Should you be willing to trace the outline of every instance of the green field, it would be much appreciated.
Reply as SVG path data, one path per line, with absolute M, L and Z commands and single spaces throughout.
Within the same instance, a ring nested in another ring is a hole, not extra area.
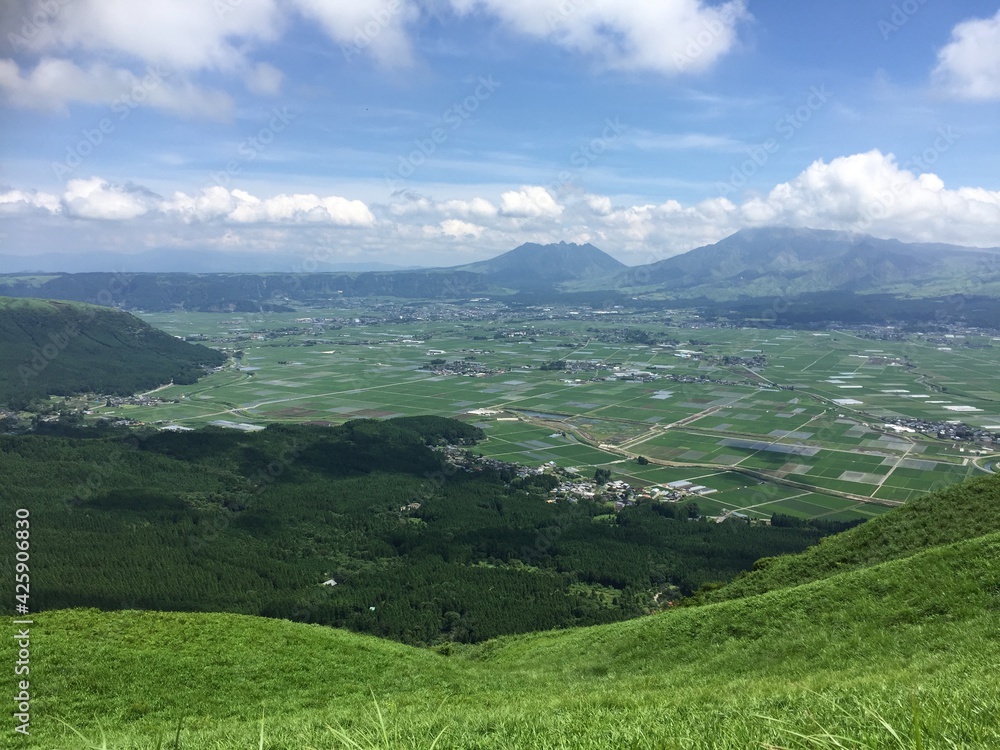
M 942 340 L 916 334 L 903 341 L 870 340 L 848 331 L 819 332 L 667 326 L 650 316 L 624 316 L 611 322 L 532 314 L 460 318 L 454 308 L 434 307 L 420 320 L 403 321 L 377 306 L 256 315 L 170 314 L 144 315 L 145 320 L 175 335 L 203 337 L 208 345 L 242 352 L 239 363 L 189 386 L 168 386 L 151 395 L 176 403 L 91 407 L 94 415 L 121 417 L 159 425 L 262 425 L 274 421 L 337 423 L 350 419 L 435 414 L 476 422 L 490 438 L 479 447 L 484 454 L 533 466 L 548 462 L 589 472 L 601 465 L 639 485 L 749 471 L 704 499 L 705 508 L 739 510 L 760 518 L 777 510 L 798 515 L 869 517 L 885 507 L 858 503 L 857 498 L 898 503 L 980 473 L 969 445 L 890 429 L 883 420 L 896 417 L 962 421 L 974 427 L 1000 427 L 1000 390 L 993 375 L 998 359 L 988 338 L 942 347 Z M 465 361 L 492 371 L 481 376 L 440 375 L 423 368 L 432 360 Z M 667 345 L 613 343 L 614 333 L 626 326 L 650 331 Z M 539 366 L 559 359 L 577 363 L 575 371 L 543 370 Z M 754 372 L 723 357 L 765 358 Z M 630 369 L 656 377 L 644 382 L 614 379 Z M 633 462 L 638 455 L 654 462 L 644 471 Z

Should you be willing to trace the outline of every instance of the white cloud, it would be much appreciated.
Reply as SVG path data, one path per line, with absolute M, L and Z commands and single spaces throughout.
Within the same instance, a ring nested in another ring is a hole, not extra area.
M 278 39 L 283 26 L 277 0 L 144 0 L 140 3 L 129 0 L 55 0 L 61 7 L 27 44 L 36 53 L 54 49 L 65 51 L 76 50 L 90 53 L 119 52 L 146 63 L 167 65 L 182 71 L 213 70 L 238 70 L 246 65 L 245 50 L 248 45 Z
M 62 197 L 63 212 L 68 216 L 84 219 L 103 220 L 127 220 L 137 218 L 145 214 L 155 207 L 156 196 L 141 188 L 113 185 L 97 177 L 87 179 L 75 179 L 68 182 Z
M 613 205 L 611 200 L 608 196 L 586 195 L 585 200 L 588 208 L 594 213 L 600 216 L 609 216 L 613 211 Z
M 537 218 L 541 217 L 552 218 L 558 217 L 562 213 L 563 208 L 546 188 L 538 186 L 524 186 L 518 191 L 509 191 L 502 194 L 501 199 L 501 213 L 506 216 L 516 218 Z
M 719 5 L 709 5 L 700 0 L 524 0 L 450 0 L 452 7 L 459 13 L 485 12 L 498 18 L 517 32 L 553 42 L 565 48 L 593 56 L 612 69 L 649 70 L 665 74 L 702 71 L 710 67 L 736 45 L 739 24 L 750 18 L 743 0 L 735 0 Z
M 262 252 L 308 252 L 312 247 L 337 247 L 339 252 L 369 254 L 390 262 L 449 264 L 473 258 L 454 258 L 455 248 L 484 258 L 526 242 L 588 241 L 630 263 L 646 263 L 716 241 L 745 227 L 781 226 L 854 231 L 912 242 L 942 242 L 981 247 L 1000 247 L 1000 192 L 977 187 L 948 187 L 938 175 L 899 162 L 891 155 L 876 150 L 826 161 L 820 160 L 763 195 L 750 196 L 738 203 L 722 196 L 687 205 L 674 200 L 635 204 L 605 195 L 581 194 L 565 198 L 561 204 L 543 187 L 527 186 L 501 193 L 500 197 L 451 195 L 441 199 L 405 193 L 386 204 L 373 206 L 343 197 L 289 192 L 267 197 L 216 186 L 195 193 L 177 192 L 165 199 L 138 185 L 115 185 L 98 177 L 70 181 L 61 196 L 10 188 L 0 194 L 0 210 L 5 220 L 5 230 L 28 238 L 42 227 L 49 237 L 65 233 L 59 242 L 47 241 L 45 247 L 61 247 L 71 240 L 82 251 L 124 245 L 150 247 L 247 247 Z M 51 215 L 48 221 L 39 221 L 39 211 Z
M 346 199 L 338 196 L 322 197 L 311 194 L 280 195 L 262 200 L 237 189 L 231 192 L 238 202 L 236 208 L 227 216 L 231 220 L 243 223 L 258 223 L 305 222 L 326 223 L 344 227 L 370 227 L 374 222 L 374 217 L 368 208 L 362 201 Z
M 390 204 L 389 210 L 396 217 L 419 216 L 429 220 L 440 216 L 451 217 L 474 218 L 480 220 L 496 217 L 499 212 L 498 208 L 488 200 L 477 196 L 469 200 L 461 199 L 454 199 L 443 201 L 436 201 L 410 191 L 400 194 L 400 199 Z
M 467 237 L 480 238 L 486 230 L 485 227 L 455 219 L 450 219 L 440 222 L 441 232 L 445 235 L 458 239 Z
M 450 200 L 438 205 L 442 210 L 450 214 L 455 214 L 468 217 L 474 217 L 482 219 L 491 217 L 495 217 L 498 213 L 497 207 L 489 201 L 479 197 L 468 200 Z
M 184 193 L 176 193 L 171 201 L 161 205 L 163 211 L 175 214 L 185 222 L 222 220 L 241 224 L 274 223 L 304 223 L 325 224 L 342 227 L 371 227 L 376 220 L 364 202 L 335 196 L 322 197 L 312 194 L 282 194 L 267 198 L 260 198 L 241 190 L 230 190 L 217 186 L 206 189 L 196 196 L 190 196 Z
M 51 194 L 34 191 L 28 192 L 14 189 L 0 194 L 0 211 L 10 213 L 41 209 L 53 213 L 61 212 L 61 204 L 58 196 Z
M 416 5 L 410 0 L 293 0 L 293 4 L 308 18 L 318 21 L 329 37 L 340 45 L 348 60 L 370 53 L 380 63 L 387 66 L 405 65 L 411 62 L 412 55 L 410 42 L 405 27 L 419 15 Z
M 951 96 L 964 99 L 981 100 L 1000 99 L 1000 10 L 991 18 L 970 20 L 960 23 L 953 29 L 950 42 L 938 52 L 938 64 L 933 73 L 934 82 Z
M 776 186 L 766 198 L 748 201 L 741 208 L 744 219 L 755 224 L 775 224 L 790 226 L 853 230 L 910 241 L 945 242 L 983 246 L 1000 246 L 1000 192 L 974 188 L 947 189 L 940 177 L 931 173 L 918 173 L 898 164 L 894 156 L 874 151 L 835 159 L 828 164 L 821 160 L 815 162 L 792 181 Z
M 167 68 L 149 68 L 140 74 L 98 63 L 84 69 L 68 59 L 42 58 L 31 72 L 22 73 L 14 60 L 0 60 L 0 90 L 13 106 L 37 109 L 62 110 L 71 102 L 109 104 L 118 119 L 139 106 L 149 106 L 176 114 L 204 116 L 220 120 L 228 117 L 233 107 L 233 99 L 223 92 L 202 90 L 187 81 L 182 81 Z
M 124 97 L 143 96 L 142 103 L 176 114 L 224 119 L 230 115 L 233 101 L 225 92 L 200 89 L 194 78 L 202 70 L 241 76 L 253 93 L 275 94 L 281 82 L 281 73 L 266 63 L 252 63 L 248 56 L 256 45 L 277 41 L 285 26 L 278 0 L 98 0 L 53 0 L 47 3 L 7 0 L 17 8 L 0 18 L 0 30 L 22 55 L 32 53 L 40 58 L 34 68 L 23 73 L 14 59 L 0 60 L 0 87 L 9 103 L 19 107 L 60 110 L 72 102 L 109 104 Z M 41 11 L 44 22 L 31 23 L 31 34 L 22 33 L 23 19 L 36 17 Z M 141 87 L 153 70 L 161 80 L 144 92 Z M 115 59 L 117 68 L 106 63 L 107 59 Z
M 12 190 L 0 194 L 0 208 L 8 212 L 40 209 L 78 219 L 129 221 L 147 215 L 161 219 L 173 219 L 183 224 L 220 222 L 240 225 L 255 224 L 308 224 L 325 226 L 371 228 L 375 223 L 375 217 L 364 202 L 336 196 L 319 196 L 312 194 L 283 194 L 262 198 L 241 190 L 228 190 L 220 185 L 207 188 L 195 195 L 177 191 L 168 201 L 145 187 L 132 184 L 115 185 L 99 177 L 69 180 L 61 197 L 42 193 Z

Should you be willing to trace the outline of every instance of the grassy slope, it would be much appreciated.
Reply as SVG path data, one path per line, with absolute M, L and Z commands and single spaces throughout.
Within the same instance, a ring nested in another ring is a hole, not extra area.
M 701 594 L 701 601 L 712 602 L 749 596 L 821 579 L 843 572 L 901 558 L 932 547 L 972 538 L 1000 530 L 1000 476 L 984 476 L 916 499 L 893 511 L 846 532 L 821 540 L 820 544 L 798 554 L 758 561 L 759 569 L 740 577 L 718 590 Z
M 607 626 L 507 638 L 447 656 L 317 627 L 240 616 L 70 611 L 41 614 L 34 631 L 35 717 L 39 748 L 81 747 L 81 742 L 54 720 L 57 716 L 80 727 L 91 738 L 106 729 L 110 748 L 153 748 L 180 716 L 186 716 L 181 748 L 256 747 L 260 713 L 265 712 L 265 748 L 344 747 L 324 725 L 340 723 L 362 740 L 372 721 L 371 691 L 381 703 L 395 748 L 429 748 L 436 733 L 445 730 L 438 748 L 749 748 L 768 742 L 797 747 L 794 731 L 814 735 L 820 726 L 866 743 L 847 747 L 917 747 L 913 735 L 918 727 L 924 747 L 1000 747 L 1000 730 L 993 709 L 1000 700 L 995 674 L 1000 668 L 995 642 L 1000 634 L 1000 534 L 996 533 L 791 589 Z M 897 728 L 904 742 L 896 743 L 878 717 Z
M 48 394 L 63 395 L 92 390 L 103 392 L 131 392 L 140 388 L 151 388 L 179 377 L 194 377 L 202 364 L 218 365 L 225 361 L 220 353 L 202 346 L 183 342 L 126 313 L 109 308 L 78 303 L 0 297 L 0 404 L 11 397 L 36 398 Z

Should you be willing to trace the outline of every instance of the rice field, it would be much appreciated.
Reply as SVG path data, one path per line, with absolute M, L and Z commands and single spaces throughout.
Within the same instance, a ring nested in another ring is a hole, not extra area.
M 614 333 L 627 323 L 547 317 L 494 320 L 454 314 L 399 322 L 376 306 L 280 314 L 222 315 L 185 313 L 143 315 L 148 322 L 177 336 L 201 337 L 207 345 L 241 351 L 238 365 L 209 375 L 194 386 L 166 386 L 153 395 L 168 402 L 149 406 L 92 407 L 95 415 L 124 417 L 162 426 L 236 425 L 246 429 L 276 421 L 336 423 L 351 419 L 433 414 L 473 421 L 489 436 L 477 449 L 486 455 L 533 466 L 551 462 L 589 474 L 598 466 L 638 485 L 690 481 L 711 490 L 697 500 L 708 511 L 738 510 L 762 518 L 776 511 L 804 517 L 868 517 L 887 509 L 855 498 L 901 502 L 978 473 L 967 445 L 893 430 L 884 421 L 898 416 L 935 421 L 955 420 L 1000 432 L 1000 384 L 994 376 L 998 358 L 990 343 L 914 336 L 904 341 L 871 340 L 851 332 L 672 327 L 643 320 L 626 321 L 668 344 L 616 343 Z M 442 360 L 479 373 L 439 374 L 427 367 Z M 571 370 L 541 369 L 542 364 L 568 360 Z M 752 373 L 742 363 L 754 358 L 759 364 Z

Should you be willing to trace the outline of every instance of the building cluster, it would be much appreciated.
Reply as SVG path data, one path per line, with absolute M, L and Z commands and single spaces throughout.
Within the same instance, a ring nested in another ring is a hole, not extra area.
M 635 504 L 636 498 L 635 490 L 626 482 L 619 480 L 612 480 L 600 485 L 596 481 L 579 478 L 567 477 L 559 485 L 550 491 L 552 501 L 562 499 L 571 502 L 578 502 L 582 500 L 609 502 L 613 503 L 618 510 L 629 505 Z
M 902 428 L 941 439 L 972 442 L 987 445 L 993 445 L 1000 444 L 1000 432 L 996 432 L 982 428 L 971 426 L 959 421 L 952 420 L 944 421 L 905 417 L 891 417 L 885 419 L 886 425 Z
M 104 401 L 104 407 L 138 406 L 151 407 L 166 403 L 178 403 L 178 399 L 163 399 L 146 395 L 134 395 L 130 396 L 103 396 L 99 398 Z
M 437 449 L 443 453 L 450 464 L 469 472 L 477 472 L 487 470 L 494 470 L 501 474 L 514 478 L 523 479 L 557 470 L 553 461 L 540 467 L 532 467 L 488 457 L 473 453 L 466 448 L 454 445 L 448 445 Z
M 430 371 L 437 375 L 456 375 L 470 377 L 485 377 L 509 372 L 509 368 L 496 367 L 485 365 L 473 360 L 456 360 L 451 362 L 443 361 L 433 361 L 425 365 L 421 369 Z

